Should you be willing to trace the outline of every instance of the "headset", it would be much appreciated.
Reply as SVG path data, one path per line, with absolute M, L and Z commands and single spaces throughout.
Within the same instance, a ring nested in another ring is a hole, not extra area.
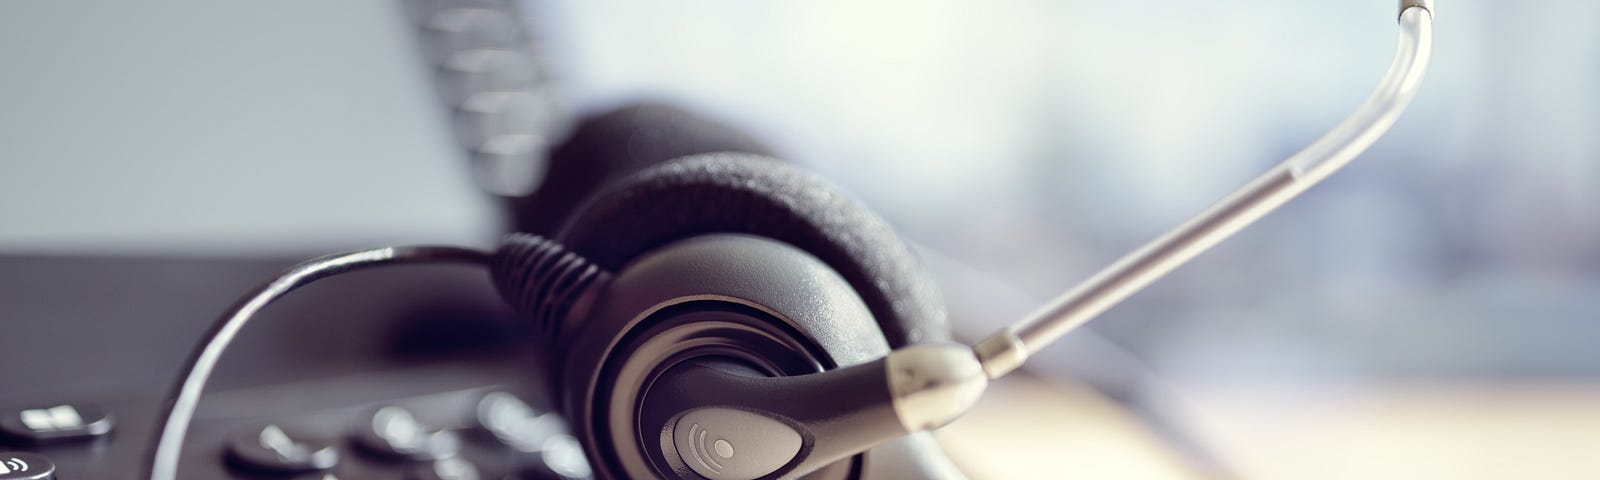
M 553 154 L 545 188 L 517 202 L 519 229 L 492 252 L 449 246 L 389 247 L 328 256 L 303 262 L 247 295 L 217 321 L 191 356 L 165 407 L 149 456 L 149 479 L 174 480 L 185 434 L 213 368 L 245 324 L 261 309 L 300 286 L 349 271 L 409 263 L 463 263 L 487 267 L 503 298 L 541 333 L 552 385 L 597 477 L 741 480 L 785 478 L 963 478 L 925 433 L 953 421 L 976 403 L 989 382 L 1007 376 L 1038 351 L 1323 180 L 1367 149 L 1392 126 L 1417 92 L 1431 54 L 1433 1 L 1401 0 L 1399 50 L 1382 83 L 1363 105 L 1329 133 L 1191 219 L 1126 256 L 1020 321 L 970 346 L 950 340 L 940 296 L 908 247 L 886 222 L 820 178 L 770 157 L 758 143 L 730 129 L 657 104 L 627 108 L 583 122 Z

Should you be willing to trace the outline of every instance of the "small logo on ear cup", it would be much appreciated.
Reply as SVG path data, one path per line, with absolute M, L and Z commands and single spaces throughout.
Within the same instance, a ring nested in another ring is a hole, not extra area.
M 787 423 L 748 411 L 721 407 L 706 407 L 688 411 L 677 420 L 670 434 L 678 456 L 683 464 L 701 476 L 711 480 L 753 480 L 773 474 L 795 459 L 801 449 L 803 441 L 800 433 Z
M 700 424 L 696 423 L 691 425 L 689 433 L 693 441 L 690 446 L 690 452 L 693 458 L 699 461 L 706 467 L 716 473 L 722 473 L 726 466 L 722 463 L 732 460 L 735 453 L 732 443 L 725 439 L 716 439 L 708 444 L 709 431 L 703 428 Z

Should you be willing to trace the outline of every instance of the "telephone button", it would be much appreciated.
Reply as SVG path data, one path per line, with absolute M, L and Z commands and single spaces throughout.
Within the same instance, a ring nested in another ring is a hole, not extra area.
M 89 440 L 109 433 L 114 428 L 114 417 L 97 407 L 81 404 L 60 404 L 54 405 L 8 411 L 0 415 L 0 431 L 7 436 L 32 444 L 60 443 Z
M 460 439 L 454 432 L 432 427 L 419 421 L 410 410 L 396 406 L 386 406 L 369 413 L 355 435 L 357 442 L 368 451 L 390 459 L 423 461 L 434 460 L 454 456 L 460 449 Z
M 41 455 L 23 452 L 6 452 L 0 454 L 0 480 L 55 480 L 55 465 L 47 458 Z
M 542 451 L 547 443 L 554 437 L 567 434 L 568 430 L 564 420 L 554 412 L 541 412 L 528 405 L 512 394 L 496 391 L 481 397 L 475 409 L 476 423 L 480 429 L 491 434 L 503 445 L 522 452 L 534 453 Z
M 292 474 L 331 470 L 339 461 L 339 454 L 333 446 L 324 443 L 293 436 L 277 425 L 268 425 L 243 432 L 230 439 L 229 452 L 241 466 L 267 472 Z
M 580 442 L 570 435 L 556 434 L 545 439 L 540 446 L 537 458 L 523 467 L 523 478 L 541 480 L 587 480 L 593 478 L 593 472 Z
M 475 465 L 459 458 L 449 458 L 417 466 L 412 469 L 410 480 L 479 480 L 483 477 Z

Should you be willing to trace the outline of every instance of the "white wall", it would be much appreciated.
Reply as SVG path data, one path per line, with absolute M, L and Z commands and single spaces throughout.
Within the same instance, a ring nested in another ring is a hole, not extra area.
M 496 212 L 474 186 L 433 91 L 432 80 L 400 4 L 381 0 L 203 1 L 126 2 L 110 0 L 0 2 L 0 170 L 0 251 L 96 251 L 169 254 L 309 252 L 395 242 L 486 241 L 497 228 Z

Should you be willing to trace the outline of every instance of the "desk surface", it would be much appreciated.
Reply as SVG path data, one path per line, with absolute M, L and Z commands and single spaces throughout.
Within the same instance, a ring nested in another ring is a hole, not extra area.
M 1219 385 L 1182 387 L 1182 404 L 1192 432 L 1238 477 L 1250 479 L 1446 478 L 1454 479 L 1553 478 L 1590 478 L 1600 471 L 1600 455 L 1595 451 L 1600 434 L 1600 383 L 1431 384 L 1400 383 L 1305 387 Z M 1035 478 L 1047 471 L 1052 477 L 1097 478 L 1186 479 L 1209 477 L 1186 463 L 1127 412 L 1100 395 L 1078 386 L 1051 384 L 1032 378 L 1009 378 L 998 383 L 971 414 L 936 433 L 951 455 L 974 478 Z

